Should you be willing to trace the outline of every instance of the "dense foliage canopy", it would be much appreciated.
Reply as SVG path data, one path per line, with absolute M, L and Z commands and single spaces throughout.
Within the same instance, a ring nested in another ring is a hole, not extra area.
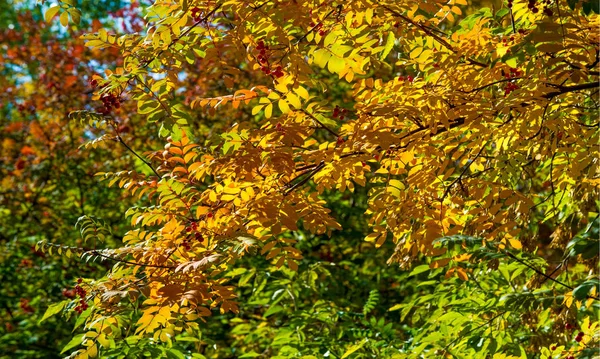
M 1 140 L 0 167 L 1 315 L 0 358 L 159 358 L 591 358 L 600 356 L 598 251 L 600 243 L 598 142 L 599 138 L 600 8 L 595 0 L 519 0 L 493 1 L 441 0 L 181 0 L 76 2 L 76 0 L 0 3 L 0 118 Z

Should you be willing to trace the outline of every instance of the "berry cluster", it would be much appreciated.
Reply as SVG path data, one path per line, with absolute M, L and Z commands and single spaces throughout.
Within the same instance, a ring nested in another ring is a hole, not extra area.
M 508 81 L 504 87 L 505 95 L 506 96 L 520 87 L 517 84 L 512 81 Z M 510 68 L 510 69 L 509 73 L 504 74 L 505 79 L 513 79 L 518 77 L 522 75 L 522 72 L 515 68 Z
M 346 109 L 342 109 L 336 105 L 333 111 L 333 118 L 338 118 L 341 120 L 343 120 L 345 116 L 346 116 L 348 111 Z
M 191 250 L 191 244 L 190 240 L 193 234 L 193 238 L 197 241 L 202 242 L 204 241 L 204 238 L 200 232 L 198 232 L 198 227 L 197 222 L 191 222 L 189 226 L 187 226 L 185 230 L 187 234 L 187 238 L 183 240 L 182 245 L 183 248 L 188 251 Z
M 312 30 L 313 28 L 316 32 L 318 29 L 318 33 L 320 36 L 324 36 L 328 33 L 323 29 L 323 25 L 322 22 L 315 23 L 314 21 L 311 21 L 309 25 Z
M 509 41 L 513 43 L 514 43 L 515 39 L 514 36 L 510 36 L 509 38 L 505 37 L 502 40 L 503 46 L 509 46 L 508 43 Z
M 579 343 L 580 342 L 583 340 L 583 336 L 585 335 L 584 333 L 580 331 L 575 338 L 575 341 Z
M 187 240 L 183 240 L 181 246 L 182 244 L 182 246 L 186 251 L 190 251 L 191 250 L 191 246 L 190 242 L 186 239 Z
M 550 0 L 543 0 L 542 2 L 544 6 L 543 13 L 549 17 L 551 17 L 553 16 L 553 12 L 551 8 L 552 4 Z
M 551 5 L 551 0 L 542 0 L 542 3 L 544 7 L 543 11 L 545 15 L 549 16 L 549 17 L 553 16 L 553 12 L 550 7 L 552 4 Z M 537 5 L 537 0 L 528 0 L 528 8 L 531 12 L 536 13 L 540 12 L 539 11 L 539 7 Z M 513 4 L 513 0 L 508 0 L 508 8 L 512 8 Z
M 77 281 L 78 284 L 75 286 L 74 291 L 75 289 L 75 294 L 80 297 L 79 305 L 74 308 L 75 311 L 79 314 L 88 309 L 89 306 L 85 300 L 85 297 L 87 294 L 86 290 L 82 288 L 79 284 L 81 284 L 83 280 L 80 277 Z
M 406 76 L 408 77 L 400 76 L 399 75 L 398 80 L 401 81 L 407 81 L 411 83 L 414 81 L 414 77 L 410 75 Z
M 531 12 L 536 13 L 540 12 L 539 11 L 538 7 L 536 5 L 537 0 L 528 0 L 528 8 Z
M 102 95 L 101 100 L 103 103 L 104 107 L 99 108 L 97 111 L 102 114 L 104 115 L 108 115 L 111 111 L 113 108 L 118 109 L 121 107 L 120 100 L 116 95 L 109 93 L 107 94 Z
M 195 7 L 191 9 L 191 15 L 193 19 L 195 22 L 199 22 L 201 19 L 201 9 L 197 7 Z
M 282 66 L 277 66 L 274 71 L 270 67 L 269 61 L 269 57 L 267 52 L 269 48 L 267 44 L 266 46 L 263 40 L 258 41 L 256 49 L 259 50 L 259 54 L 257 57 L 258 62 L 261 64 L 261 70 L 264 74 L 273 76 L 277 78 L 284 76 Z

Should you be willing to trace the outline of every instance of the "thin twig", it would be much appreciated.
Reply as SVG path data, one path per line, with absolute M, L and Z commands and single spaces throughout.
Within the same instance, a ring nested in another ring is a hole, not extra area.
M 150 162 L 149 162 L 143 158 L 136 152 L 124 142 L 120 135 L 117 135 L 117 140 L 123 145 L 132 153 L 138 158 L 153 171 L 155 175 L 159 178 L 161 177 L 154 167 L 152 166 Z
M 549 280 L 561 285 L 566 288 L 573 291 L 575 288 L 556 279 L 546 274 L 532 265 L 528 263 L 517 257 L 511 253 L 501 248 L 501 252 L 505 254 L 511 258 L 524 265 L 538 274 L 544 277 Z M 591 299 L 598 300 L 600 301 L 600 298 L 590 295 L 586 295 L 586 297 Z

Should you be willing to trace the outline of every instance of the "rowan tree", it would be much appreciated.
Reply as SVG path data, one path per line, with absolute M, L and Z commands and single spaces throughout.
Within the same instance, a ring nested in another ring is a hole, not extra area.
M 83 213 L 76 222 L 84 243 L 77 246 L 42 240 L 36 247 L 113 265 L 105 276 L 90 276 L 77 283 L 76 297 L 50 306 L 45 318 L 61 312 L 78 316 L 77 327 L 80 331 L 65 348 L 76 358 L 148 355 L 174 357 L 373 357 L 546 358 L 593 357 L 598 341 L 598 168 L 596 150 L 598 140 L 599 12 L 595 2 L 508 0 L 491 8 L 462 0 L 414 2 L 406 1 L 156 1 L 142 10 L 145 19 L 117 28 L 98 27 L 82 36 L 92 53 L 112 52 L 120 56 L 115 64 L 89 79 L 97 106 L 85 105 L 69 114 L 70 120 L 98 127 L 85 147 L 90 154 L 104 147 L 115 151 L 107 161 L 124 166 L 117 170 L 97 169 L 96 178 L 122 190 L 134 205 L 125 212 L 128 229 L 117 241 L 101 242 L 115 233 L 92 213 Z M 80 11 L 69 1 L 49 6 L 44 17 L 68 28 L 79 21 Z M 137 126 L 154 127 L 154 133 L 131 134 Z M 117 159 L 125 153 L 139 165 L 128 166 Z

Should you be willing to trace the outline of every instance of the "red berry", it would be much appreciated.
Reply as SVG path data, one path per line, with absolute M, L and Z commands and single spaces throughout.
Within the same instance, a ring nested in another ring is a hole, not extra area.
M 78 278 L 77 281 L 77 283 L 80 283 L 78 284 L 82 283 L 83 279 L 82 278 Z
M 207 215 L 207 218 L 212 218 L 213 217 L 213 213 L 209 212 Z
M 552 346 L 550 349 L 553 351 L 556 350 L 557 347 L 556 346 Z

